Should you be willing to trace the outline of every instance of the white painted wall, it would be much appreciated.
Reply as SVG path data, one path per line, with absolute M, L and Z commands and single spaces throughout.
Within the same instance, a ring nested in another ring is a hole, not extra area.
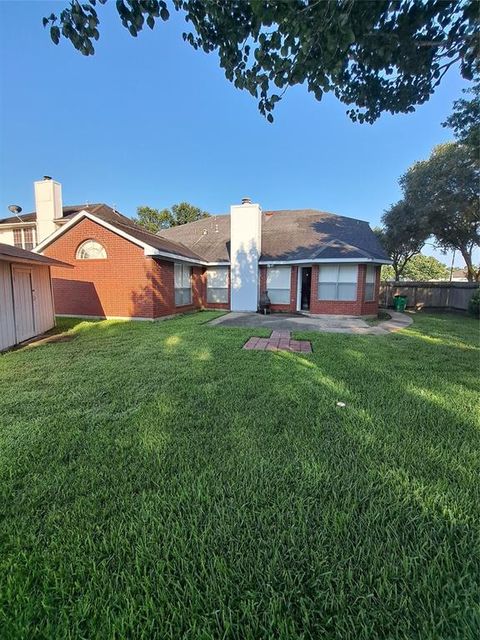
M 22 304 L 27 304 L 23 300 L 14 300 L 12 282 L 12 264 L 5 261 L 0 261 L 0 352 L 14 345 L 21 339 L 17 334 L 15 320 L 17 316 L 18 331 L 22 331 Z M 55 322 L 53 300 L 50 282 L 50 274 L 49 267 L 45 265 L 39 265 L 17 264 L 22 270 L 30 270 L 33 290 L 33 304 L 35 335 L 41 334 L 54 326 Z
M 38 244 L 51 234 L 56 231 L 57 227 L 55 220 L 61 219 L 63 215 L 62 194 L 61 184 L 51 179 L 34 182 L 35 201 L 37 218 L 37 242 Z
M 244 204 L 231 206 L 231 246 L 230 250 L 231 256 L 231 311 L 257 311 L 259 286 L 259 274 L 258 263 L 261 252 L 261 209 L 259 205 L 248 202 Z
M 13 246 L 14 244 L 14 238 L 13 229 L 2 229 L 0 225 L 0 243 L 8 244 L 9 245 Z
M 54 308 L 50 277 L 50 268 L 46 265 L 32 266 L 32 276 L 34 292 L 34 302 L 35 322 L 36 334 L 42 333 L 53 327 L 55 323 Z

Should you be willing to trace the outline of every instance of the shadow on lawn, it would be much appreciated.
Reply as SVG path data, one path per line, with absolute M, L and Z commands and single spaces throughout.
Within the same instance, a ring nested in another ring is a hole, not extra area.
M 248 352 L 241 349 L 251 330 L 218 331 L 199 325 L 199 315 L 169 323 L 87 322 L 71 327 L 82 338 L 66 344 L 58 360 L 42 358 L 43 349 L 13 355 L 24 368 L 8 381 L 10 391 L 3 433 L 12 431 L 4 469 L 6 506 L 17 519 L 16 505 L 20 496 L 24 521 L 13 531 L 25 547 L 37 554 L 37 563 L 27 563 L 36 594 L 57 594 L 57 573 L 61 564 L 65 583 L 76 595 L 80 579 L 85 586 L 81 597 L 93 607 L 91 617 L 76 612 L 85 638 L 97 629 L 101 609 L 115 611 L 113 621 L 132 604 L 128 594 L 142 589 L 141 601 L 162 602 L 162 618 L 135 615 L 135 625 L 151 638 L 167 620 L 176 631 L 187 617 L 208 636 L 221 637 L 226 628 L 218 611 L 227 609 L 238 629 L 246 623 L 242 615 L 251 605 L 254 620 L 266 624 L 250 637 L 273 637 L 271 601 L 278 621 L 290 620 L 298 637 L 354 637 L 368 637 L 374 627 L 382 637 L 406 637 L 415 628 L 419 637 L 452 637 L 462 615 L 470 610 L 475 577 L 473 550 L 477 461 L 475 415 L 466 411 L 473 394 L 442 401 L 449 375 L 459 385 L 472 376 L 452 365 L 452 353 L 463 363 L 472 356 L 459 346 L 426 342 L 404 332 L 389 338 L 311 335 L 315 354 Z M 52 599 L 49 610 L 72 613 L 61 600 Z M 38 608 L 34 622 L 41 630 L 46 611 Z M 107 592 L 113 574 L 116 588 Z M 428 356 L 442 351 L 438 361 Z M 77 537 L 68 538 L 69 527 Z

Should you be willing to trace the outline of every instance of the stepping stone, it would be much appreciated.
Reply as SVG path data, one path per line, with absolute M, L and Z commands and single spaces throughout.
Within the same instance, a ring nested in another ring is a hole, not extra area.
M 308 341 L 291 340 L 291 332 L 287 331 L 272 331 L 270 338 L 264 338 L 252 337 L 245 343 L 243 348 L 247 350 L 285 351 L 299 353 L 312 353 L 311 343 Z

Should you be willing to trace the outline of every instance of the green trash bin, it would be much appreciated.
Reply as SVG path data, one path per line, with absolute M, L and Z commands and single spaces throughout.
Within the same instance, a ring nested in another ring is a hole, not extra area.
M 398 295 L 398 294 L 394 296 L 394 307 L 395 311 L 402 312 L 404 312 L 406 308 L 407 304 L 407 300 L 408 300 L 406 296 L 400 295 Z

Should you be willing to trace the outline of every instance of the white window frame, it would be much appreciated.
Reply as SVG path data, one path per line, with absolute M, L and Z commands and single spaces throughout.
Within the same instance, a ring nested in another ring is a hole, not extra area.
M 376 276 L 377 269 L 375 265 L 367 265 L 366 270 L 365 281 L 364 302 L 371 302 L 375 300 Z
M 105 248 L 103 244 L 92 238 L 89 238 L 81 243 L 77 248 L 75 255 L 76 260 L 84 261 L 101 260 L 107 260 L 107 253 Z M 96 245 L 102 249 L 104 255 L 93 257 L 85 257 L 81 256 L 81 253 L 88 244 L 92 244 Z
M 272 304 L 279 304 L 288 305 L 290 304 L 291 284 L 291 266 L 274 266 L 267 266 L 266 283 L 266 288 L 269 297 Z M 273 280 L 273 285 L 283 284 L 284 285 L 288 283 L 288 287 L 284 286 L 272 286 L 272 278 Z M 280 282 L 285 279 L 284 283 Z
M 192 305 L 192 267 L 189 265 L 181 263 L 174 263 L 174 286 L 175 306 L 177 307 Z M 184 285 L 188 282 L 188 286 Z M 180 282 L 181 286 L 178 286 Z
M 206 285 L 207 303 L 212 304 L 228 304 L 228 293 L 229 271 L 227 266 L 219 266 L 215 267 L 210 267 L 206 269 Z
M 28 250 L 32 250 L 36 245 L 36 229 L 33 227 L 25 227 L 23 228 L 14 228 L 13 231 L 14 242 L 14 246 L 24 249 Z M 26 232 L 31 231 L 32 235 L 32 243 L 26 242 Z M 20 234 L 21 241 L 20 245 L 15 243 L 15 234 L 16 232 Z
M 358 264 L 349 264 L 337 263 L 339 264 L 319 265 L 317 284 L 317 299 L 322 302 L 332 301 L 349 302 L 354 302 L 357 300 L 358 292 Z M 351 269 L 353 266 L 355 269 L 355 281 L 344 281 L 340 279 L 341 270 L 346 268 Z M 342 285 L 349 285 L 355 287 L 355 293 L 353 298 L 340 297 L 340 289 Z M 327 281 L 322 281 L 320 280 L 322 269 L 328 269 L 332 270 L 336 269 L 336 276 L 335 280 Z M 321 289 L 322 285 L 335 286 L 335 292 L 334 297 L 321 297 Z

